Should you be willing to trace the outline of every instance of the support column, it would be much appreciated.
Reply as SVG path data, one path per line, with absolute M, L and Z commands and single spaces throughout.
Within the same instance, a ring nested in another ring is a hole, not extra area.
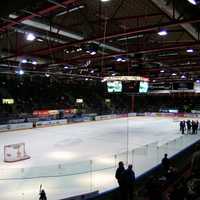
M 131 98 L 131 112 L 135 112 L 135 95 L 132 95 Z

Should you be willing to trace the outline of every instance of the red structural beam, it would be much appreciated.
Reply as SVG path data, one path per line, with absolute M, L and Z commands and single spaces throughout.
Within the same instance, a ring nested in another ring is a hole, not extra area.
M 131 51 L 118 53 L 105 55 L 103 57 L 102 55 L 92 56 L 77 57 L 62 61 L 55 64 L 64 64 L 69 62 L 78 61 L 83 61 L 88 60 L 95 61 L 104 59 L 104 60 L 120 56 L 127 56 L 131 54 L 139 54 L 137 53 L 143 54 L 156 53 L 166 51 L 177 50 L 181 49 L 185 49 L 192 46 L 195 47 L 196 47 L 200 46 L 200 42 L 192 42 L 187 44 L 181 45 L 176 45 L 164 47 L 151 48 L 138 50 L 133 50 Z
M 175 66 L 168 65 L 170 66 L 156 67 L 158 68 L 154 67 L 150 68 L 146 67 L 146 68 L 144 67 L 142 71 L 142 73 L 155 72 L 156 74 L 156 72 L 160 73 L 160 70 L 164 70 L 166 71 L 162 74 L 164 75 L 164 73 L 167 73 L 174 70 L 175 68 L 177 72 L 181 71 L 183 73 L 187 71 L 192 71 L 190 72 L 196 71 L 200 71 L 200 64 L 192 64 L 190 65 L 173 65 Z
M 69 59 L 57 61 L 58 62 L 52 64 L 55 64 L 60 65 L 69 64 L 73 64 L 81 61 L 85 61 L 89 60 L 94 61 L 98 61 L 104 59 L 104 60 L 113 59 L 114 57 L 138 53 L 157 53 L 165 51 L 175 50 L 179 50 L 187 48 L 193 46 L 193 47 L 197 47 L 200 46 L 200 42 L 190 42 L 190 43 L 182 45 L 176 45 L 164 47 L 160 47 L 148 49 L 139 50 L 135 50 L 127 52 L 120 53 L 114 54 L 104 55 L 102 58 L 102 55 L 95 56 L 91 56 L 77 57 Z M 131 62 L 130 60 L 130 64 L 144 64 L 156 62 L 171 61 L 171 62 L 174 61 L 175 62 L 176 60 L 185 61 L 183 60 L 189 61 L 196 60 L 200 60 L 199 56 L 181 56 L 177 58 L 170 57 L 164 58 L 158 58 L 157 60 L 153 59 L 148 61 L 136 61 L 138 60 Z M 127 65 L 127 63 L 119 63 L 119 65 Z M 45 67 L 48 65 L 45 65 L 47 64 L 39 66 L 42 68 L 43 66 Z
M 0 32 L 3 32 L 12 27 L 22 22 L 22 21 L 29 20 L 35 17 L 36 16 L 43 16 L 49 13 L 54 11 L 59 8 L 61 7 L 58 5 L 52 5 L 54 6 L 49 6 L 42 9 L 33 13 L 33 14 L 26 16 L 18 17 L 15 19 L 14 19 L 10 22 L 0 27 Z M 60 3 L 64 4 L 63 5 L 67 6 L 67 5 L 75 2 L 79 0 L 66 0 Z
M 149 19 L 155 17 L 157 17 L 165 15 L 166 14 L 160 13 L 152 13 L 154 14 L 142 15 L 138 15 L 128 16 L 115 18 L 109 19 L 106 21 L 109 23 L 123 21 L 138 20 L 142 20 Z M 80 26 L 83 24 L 79 23 L 75 23 L 77 24 L 71 24 L 67 26 L 64 26 L 60 24 L 54 24 L 64 29 L 72 28 L 73 27 Z M 89 19 L 89 23 L 94 24 L 96 24 L 102 22 L 102 23 L 105 22 L 105 19 L 101 19 L 99 20 L 92 20 L 90 21 Z
M 80 45 L 84 43 L 95 41 L 102 41 L 110 39 L 122 37 L 126 37 L 132 35 L 140 34 L 141 33 L 150 32 L 155 31 L 160 29 L 158 28 L 168 28 L 176 26 L 183 24 L 191 23 L 195 23 L 200 22 L 200 18 L 196 18 L 194 19 L 186 20 L 182 20 L 165 23 L 163 23 L 151 26 L 148 26 L 132 29 L 125 32 L 115 33 L 116 34 L 107 35 L 106 37 L 100 36 L 102 37 L 96 37 L 88 39 L 86 39 L 74 42 L 62 44 L 51 48 L 47 48 L 39 49 L 25 53 L 21 52 L 23 53 L 16 54 L 12 56 L 1 58 L 3 59 L 7 59 L 20 56 L 27 55 L 32 56 L 30 55 L 39 54 L 43 54 L 51 52 L 52 53 L 63 49 L 70 46 L 76 45 Z M 171 50 L 173 50 L 172 48 Z M 121 53 L 120 55 L 122 55 Z
M 191 23 L 195 23 L 200 22 L 200 18 L 196 18 L 198 19 L 185 20 L 181 20 L 176 22 L 172 22 L 160 24 L 152 26 L 148 26 L 134 29 L 129 30 L 125 32 L 122 32 L 105 36 L 88 39 L 83 40 L 75 42 L 69 43 L 64 44 L 56 46 L 55 47 L 50 49 L 48 48 L 46 48 L 34 51 L 31 53 L 45 53 L 50 51 L 53 52 L 63 49 L 69 46 L 82 44 L 87 42 L 98 41 L 113 39 L 113 38 L 126 37 L 132 35 L 148 32 L 151 32 L 163 27 L 164 28 L 171 27 L 183 24 Z
M 190 61 L 200 61 L 200 56 L 180 56 L 176 55 L 178 56 L 170 56 L 160 57 L 158 56 L 154 59 L 150 59 L 145 61 L 141 60 L 134 60 L 134 57 L 132 60 L 134 61 L 130 61 L 130 64 L 134 65 L 135 64 L 147 64 L 156 62 L 160 62 L 168 64 L 177 62 L 175 63 Z M 125 63 L 121 63 L 121 65 L 128 65 Z

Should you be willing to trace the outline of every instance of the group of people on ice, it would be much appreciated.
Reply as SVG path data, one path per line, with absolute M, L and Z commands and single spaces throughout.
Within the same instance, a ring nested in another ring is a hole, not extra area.
M 199 124 L 198 120 L 194 121 L 195 120 L 190 121 L 192 120 L 186 120 L 188 121 L 182 120 L 184 121 L 180 121 L 180 130 L 182 134 L 186 134 L 184 133 L 191 134 L 197 134 L 198 128 L 199 128 Z

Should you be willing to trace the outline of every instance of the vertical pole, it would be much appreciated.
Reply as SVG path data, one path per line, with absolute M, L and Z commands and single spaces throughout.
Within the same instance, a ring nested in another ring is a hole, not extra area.
M 175 14 L 175 0 L 173 0 L 173 19 L 174 21 L 176 17 Z
M 177 143 L 177 139 L 175 139 L 174 142 L 174 150 L 176 150 L 177 152 L 178 148 Z
M 90 161 L 90 192 L 92 192 L 93 184 L 93 179 L 92 181 L 93 177 L 93 173 L 92 175 L 93 171 L 92 166 L 93 165 L 93 161 L 91 159 Z
M 115 169 L 117 166 L 117 155 L 114 155 L 115 163 Z
M 22 193 L 22 199 L 24 200 L 24 193 Z
M 126 163 L 128 166 L 129 156 L 129 127 L 128 114 L 127 115 L 127 132 L 126 130 L 127 134 L 127 145 L 126 143 L 127 147 L 127 152 L 126 159 Z
M 134 112 L 135 110 L 135 96 L 133 94 L 131 97 L 131 112 Z
M 132 165 L 133 163 L 135 167 L 134 158 L 134 148 L 132 151 Z
M 166 152 L 168 155 L 172 152 L 168 152 L 170 151 L 169 147 L 169 143 L 167 141 L 166 147 L 167 146 Z
M 159 159 L 159 147 L 158 145 L 156 149 L 157 151 L 157 162 L 159 165 L 160 160 Z

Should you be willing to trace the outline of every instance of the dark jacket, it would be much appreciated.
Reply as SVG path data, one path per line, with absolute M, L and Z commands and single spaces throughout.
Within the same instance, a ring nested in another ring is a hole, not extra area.
M 126 171 L 125 169 L 124 176 L 126 184 L 131 186 L 132 185 L 135 183 L 135 174 L 133 170 L 131 169 L 127 169 Z
M 124 167 L 118 167 L 115 174 L 115 178 L 116 178 L 120 186 L 122 184 L 123 180 L 123 176 L 125 169 Z

